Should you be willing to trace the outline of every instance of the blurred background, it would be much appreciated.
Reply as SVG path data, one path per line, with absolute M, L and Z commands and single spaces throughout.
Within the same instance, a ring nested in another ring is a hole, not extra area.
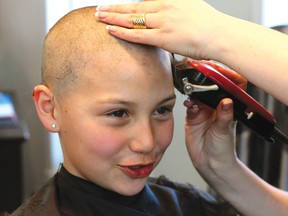
M 57 135 L 46 132 L 38 119 L 31 96 L 33 87 L 40 83 L 41 54 L 42 44 L 46 33 L 58 19 L 71 10 L 81 7 L 90 5 L 135 2 L 137 1 L 79 0 L 28 0 L 24 1 L 12 0 L 0 0 L 0 167 L 1 171 L 0 192 L 0 212 L 6 210 L 13 210 L 25 199 L 29 197 L 43 185 L 56 171 L 62 160 L 61 150 Z M 241 159 L 251 167 L 257 174 L 278 187 L 287 189 L 287 151 L 281 145 L 264 145 L 262 140 L 256 140 L 240 126 L 238 150 Z M 192 166 L 187 154 L 184 142 L 184 128 L 185 108 L 181 105 L 185 98 L 177 93 L 178 101 L 175 110 L 175 135 L 172 143 L 162 161 L 152 175 L 154 176 L 165 175 L 172 180 L 193 184 L 207 191 L 207 186 Z M 223 0 L 206 0 L 214 7 L 228 14 L 270 27 L 288 24 L 288 1 L 278 0 L 243 0 L 239 1 Z M 268 109 L 272 112 L 277 112 L 275 106 L 281 108 L 281 129 L 288 126 L 285 116 L 287 110 L 284 106 L 275 102 L 273 98 L 250 85 L 248 91 Z M 13 115 L 14 110 L 20 122 L 13 125 L 1 124 L 1 115 Z M 1 107 L 1 93 L 6 93 L 10 96 L 7 103 L 7 98 L 3 99 Z M 7 104 L 11 98 L 12 104 L 12 112 Z M 256 145 L 250 145 L 251 141 L 260 143 Z

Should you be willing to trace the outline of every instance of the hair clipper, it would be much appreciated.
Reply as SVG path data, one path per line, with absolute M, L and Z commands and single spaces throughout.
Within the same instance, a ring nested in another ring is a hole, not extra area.
M 233 82 L 222 74 L 216 69 L 222 66 L 217 65 L 212 62 L 198 60 L 184 59 L 184 61 L 174 65 L 173 71 L 173 75 L 175 88 L 179 90 L 183 94 L 187 95 L 190 98 L 195 98 L 207 105 L 215 109 L 221 100 L 225 98 L 232 98 L 234 105 L 234 113 L 235 119 L 241 122 L 257 134 L 270 142 L 275 142 L 275 138 L 281 140 L 283 143 L 288 144 L 288 137 L 275 127 L 276 123 L 274 116 L 270 113 L 261 105 L 259 103 Z

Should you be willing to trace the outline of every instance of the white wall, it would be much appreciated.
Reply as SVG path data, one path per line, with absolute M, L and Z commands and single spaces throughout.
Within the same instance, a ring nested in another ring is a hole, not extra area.
M 262 0 L 232 0 L 234 1 L 228 0 L 206 0 L 206 2 L 207 2 L 219 10 L 224 12 L 230 15 L 247 20 L 259 23 L 261 22 L 262 6 Z
M 263 0 L 262 15 L 262 24 L 268 27 L 270 27 L 278 25 L 288 24 L 288 15 L 287 11 L 288 7 L 288 1 L 282 0 Z

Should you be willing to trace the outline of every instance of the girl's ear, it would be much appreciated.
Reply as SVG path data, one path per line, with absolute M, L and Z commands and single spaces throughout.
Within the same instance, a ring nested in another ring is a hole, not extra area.
M 39 85 L 34 88 L 33 93 L 33 100 L 39 117 L 42 123 L 47 130 L 51 132 L 58 132 L 56 121 L 54 114 L 55 109 L 54 96 L 52 92 L 47 86 L 43 85 Z

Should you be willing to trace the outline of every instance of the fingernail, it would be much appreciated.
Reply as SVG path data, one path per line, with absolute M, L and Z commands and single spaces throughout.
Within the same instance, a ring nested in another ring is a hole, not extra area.
M 109 9 L 109 5 L 100 5 L 102 6 L 97 6 L 96 9 L 96 11 L 108 11 Z
M 222 106 L 222 110 L 225 111 L 230 111 L 232 109 L 233 105 L 233 101 L 231 99 L 227 99 L 223 101 Z
M 195 103 L 192 107 L 192 109 L 199 109 L 199 106 L 196 104 Z
M 95 14 L 96 17 L 102 19 L 107 17 L 107 13 L 105 12 L 101 12 L 97 11 Z
M 113 33 L 117 31 L 116 30 L 117 28 L 115 26 L 107 25 L 106 28 L 109 32 Z
M 191 101 L 186 99 L 183 103 L 184 106 L 188 108 L 191 108 L 193 105 Z

